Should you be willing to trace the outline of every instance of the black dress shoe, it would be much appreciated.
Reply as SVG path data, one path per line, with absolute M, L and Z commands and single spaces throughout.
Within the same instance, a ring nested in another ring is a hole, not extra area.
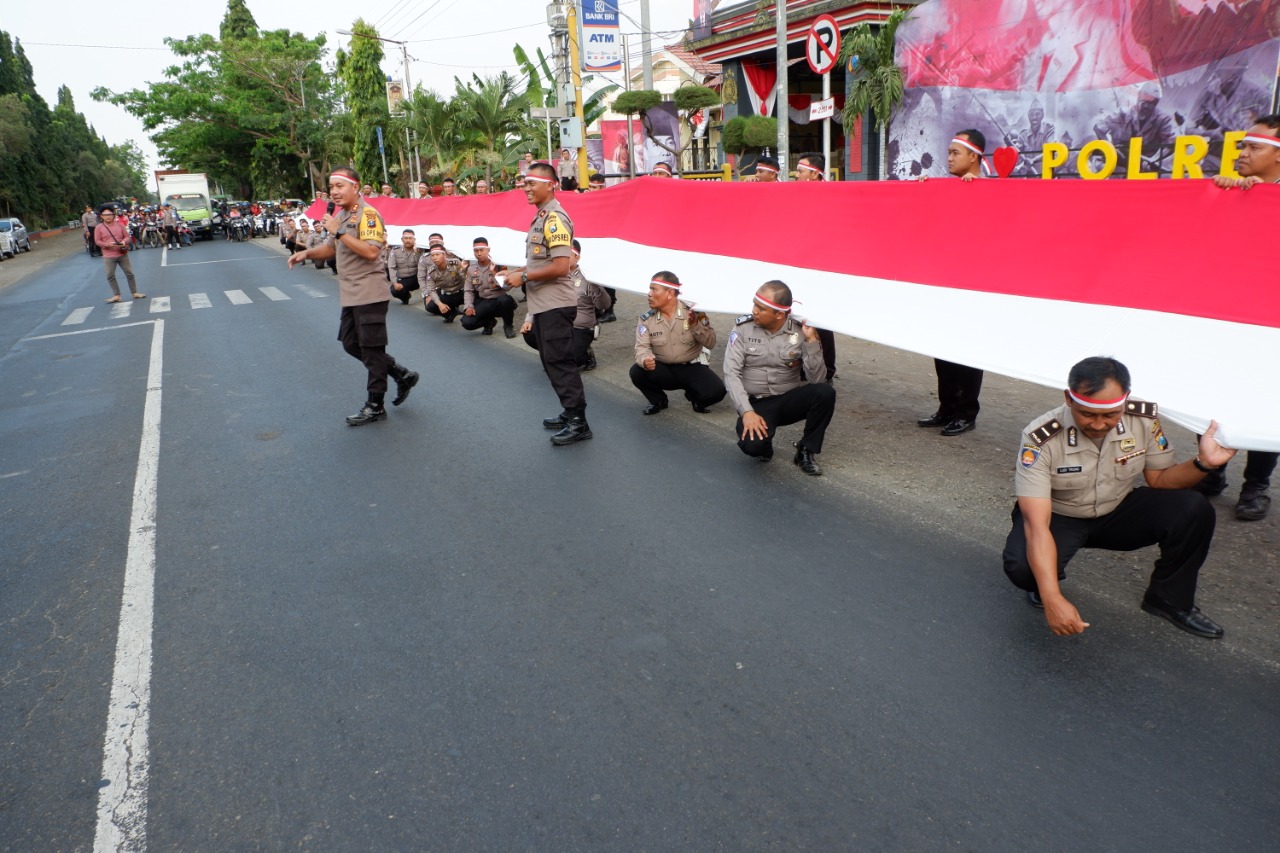
M 550 437 L 552 444 L 556 446 L 563 446 L 590 439 L 593 435 L 584 417 L 580 416 L 566 418 L 562 429 Z
M 823 472 L 814 457 L 814 453 L 804 446 L 802 442 L 796 442 L 794 446 L 796 447 L 796 453 L 793 460 L 794 464 L 798 465 L 805 474 L 813 476 L 821 476 Z
M 1148 613 L 1165 619 L 1183 630 L 1200 637 L 1218 639 L 1224 637 L 1224 630 L 1201 612 L 1198 607 L 1193 606 L 1186 610 L 1177 609 L 1149 594 L 1142 599 L 1141 609 Z
M 664 402 L 660 404 L 651 404 L 642 410 L 642 413 L 647 416 L 656 414 L 668 408 L 668 402 Z
M 704 405 L 697 402 L 691 402 L 691 405 L 694 412 L 699 413 L 710 413 L 711 410 L 709 406 Z
M 452 324 L 455 320 L 457 315 L 457 311 L 451 311 L 447 314 L 443 315 L 443 322 L 447 324 Z
M 508 323 L 503 325 L 504 332 L 504 336 L 508 339 L 515 338 L 517 334 L 512 323 Z
M 946 425 L 941 431 L 941 435 L 946 436 L 956 436 L 975 429 L 976 425 L 976 421 L 972 420 L 956 419 Z
M 493 335 L 494 331 L 494 325 L 486 324 L 482 329 L 481 334 L 485 336 L 489 336 Z
M 594 370 L 598 367 L 598 363 L 592 348 L 588 348 L 586 356 L 586 360 L 581 370 L 585 372 Z
M 944 416 L 939 412 L 925 418 L 920 419 L 916 422 L 918 426 L 927 428 L 932 427 L 941 427 L 950 423 L 952 418 Z
M 1043 611 L 1044 607 L 1043 602 L 1037 590 L 1031 590 L 1026 593 L 1027 602 L 1032 606 Z
M 598 318 L 598 323 L 605 323 L 614 322 L 617 320 L 615 312 L 611 309 L 602 313 Z
M 564 412 L 551 418 L 547 418 L 542 421 L 544 428 L 551 430 L 559 430 L 563 428 L 568 418 L 567 413 Z
M 1243 491 L 1234 509 L 1237 519 L 1245 521 L 1254 521 L 1263 520 L 1268 513 L 1271 501 L 1270 496 L 1264 492 L 1247 496 Z
M 396 397 L 391 401 L 394 406 L 400 406 L 407 398 L 412 388 L 418 384 L 420 377 L 417 372 L 406 370 L 404 374 L 400 377 L 395 379 L 397 393 Z
M 366 402 L 359 412 L 346 418 L 347 425 L 358 426 L 387 419 L 387 412 L 383 406 L 372 402 Z

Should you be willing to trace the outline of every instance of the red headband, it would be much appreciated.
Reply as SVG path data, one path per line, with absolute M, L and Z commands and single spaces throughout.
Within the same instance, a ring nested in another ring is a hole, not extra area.
M 653 285 L 659 285 L 674 290 L 679 291 L 681 285 L 654 278 L 649 282 Z
M 1094 409 L 1112 409 L 1122 406 L 1128 398 L 1128 393 L 1115 400 L 1101 400 L 1085 397 L 1077 394 L 1068 388 L 1067 393 L 1077 404 Z
M 755 167 L 757 171 L 764 171 L 776 174 L 779 172 L 779 169 L 763 164 L 759 164 Z
M 1255 133 L 1249 133 L 1244 137 L 1242 141 L 1247 142 L 1251 142 L 1268 145 L 1275 147 L 1280 147 L 1280 138 L 1273 136 Z
M 785 307 L 772 302 L 758 294 L 754 296 L 754 300 L 765 306 L 783 313 L 791 313 L 791 307 L 787 306 Z

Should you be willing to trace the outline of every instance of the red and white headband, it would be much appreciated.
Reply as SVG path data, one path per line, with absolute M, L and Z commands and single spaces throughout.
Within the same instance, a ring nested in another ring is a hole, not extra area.
M 817 173 L 821 173 L 823 171 L 804 162 L 800 162 L 798 165 L 798 169 L 804 170 Z
M 358 182 L 345 174 L 335 173 L 330 175 L 329 180 L 331 184 L 335 181 L 348 183 L 358 188 L 360 186 Z
M 763 171 L 775 174 L 779 173 L 779 169 L 773 167 L 768 165 L 762 164 L 757 164 L 756 171 Z
M 549 184 L 558 184 L 559 182 L 553 179 L 532 175 L 528 174 L 524 176 L 526 182 L 529 181 L 534 181 Z
M 671 176 L 672 172 L 670 165 L 664 162 L 661 162 L 653 167 L 653 172 L 662 172 Z
M 1244 142 L 1249 142 L 1259 144 L 1267 145 L 1280 148 L 1280 138 L 1272 136 L 1254 133 L 1249 133 L 1243 139 Z
M 650 283 L 652 285 L 657 285 L 671 289 L 676 291 L 680 291 L 680 285 L 666 281 L 653 278 Z
M 982 171 L 984 175 L 991 175 L 991 170 L 987 163 L 982 150 L 967 140 L 957 136 L 951 140 L 951 144 L 957 144 L 965 148 L 978 155 Z
M 1128 393 L 1119 398 L 1112 400 L 1100 400 L 1082 396 L 1077 394 L 1068 387 L 1067 392 L 1071 399 L 1080 405 L 1088 408 L 1102 410 L 1113 409 L 1124 405 L 1128 397 Z
M 764 306 L 783 313 L 790 313 L 792 309 L 790 306 L 782 306 L 773 302 L 758 294 L 755 294 L 754 300 Z

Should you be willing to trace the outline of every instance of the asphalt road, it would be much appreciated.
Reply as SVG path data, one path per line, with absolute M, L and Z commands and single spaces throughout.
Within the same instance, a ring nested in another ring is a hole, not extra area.
M 363 400 L 363 371 L 336 343 L 337 289 L 328 272 L 288 270 L 274 244 L 213 244 L 133 255 L 145 299 L 112 320 L 98 261 L 71 254 L 0 293 L 0 849 L 73 851 L 93 849 L 126 569 L 149 534 L 155 537 L 146 759 L 137 764 L 149 850 L 497 851 L 994 850 L 1275 850 L 1280 833 L 1280 672 L 1272 659 L 1189 637 L 1107 596 L 1089 601 L 1093 631 L 1070 642 L 1054 638 L 1011 592 L 989 543 L 915 516 L 837 477 L 805 478 L 782 455 L 757 464 L 685 409 L 641 419 L 634 391 L 587 376 L 592 442 L 552 449 L 539 420 L 559 410 L 534 354 L 517 341 L 465 333 L 411 308 L 391 307 L 391 352 L 424 380 L 387 422 L 352 430 L 343 421 Z M 148 398 L 160 396 L 154 523 L 131 531 Z M 163 369 L 148 381 L 158 339 Z

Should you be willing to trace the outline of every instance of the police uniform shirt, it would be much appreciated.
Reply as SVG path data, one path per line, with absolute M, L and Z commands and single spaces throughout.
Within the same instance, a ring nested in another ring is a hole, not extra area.
M 739 415 L 754 410 L 748 397 L 765 397 L 781 395 L 806 383 L 801 374 L 801 364 L 810 382 L 824 382 L 827 375 L 820 342 L 805 342 L 801 324 L 789 316 L 777 332 L 770 333 L 747 317 L 741 319 L 729 337 L 724 359 L 724 378 L 729 395 Z
M 572 267 L 570 273 L 577 295 L 576 311 L 573 327 L 577 329 L 594 329 L 597 324 L 597 314 L 609 308 L 610 300 L 608 294 L 599 286 L 584 277 L 580 267 Z
M 387 264 L 387 270 L 392 280 L 397 280 L 405 278 L 413 278 L 417 276 L 422 253 L 419 248 L 407 249 L 402 245 L 391 249 L 388 255 Z
M 462 262 L 447 258 L 443 269 L 438 267 L 429 255 L 425 254 L 419 264 L 418 274 L 419 284 L 425 288 L 424 300 L 431 301 L 437 293 L 452 294 L 461 291 L 464 287 L 464 271 Z
M 476 299 L 486 300 L 495 298 L 505 292 L 497 283 L 496 276 L 499 267 L 492 263 L 482 264 L 477 262 L 470 265 L 466 273 L 466 281 L 464 293 L 464 309 L 473 308 Z
M 658 363 L 673 364 L 685 364 L 699 361 L 703 348 L 712 349 L 716 346 L 716 334 L 705 316 L 697 323 L 690 325 L 687 318 L 691 308 L 683 302 L 677 302 L 676 312 L 669 321 L 660 311 L 655 309 L 642 314 L 636 330 L 635 353 L 635 363 L 643 368 L 646 358 L 653 357 Z
M 281 224 L 282 233 L 286 240 L 292 240 L 297 230 L 297 226 L 293 219 L 287 218 Z
M 82 225 L 86 228 L 93 228 L 100 222 L 98 215 L 91 211 L 86 211 L 81 218 Z
M 315 228 L 309 235 L 307 248 L 323 246 L 332 237 L 323 228 Z
M 527 234 L 526 247 L 526 267 L 530 273 L 546 268 L 556 258 L 572 258 L 573 223 L 554 196 L 540 206 Z M 570 272 L 555 278 L 527 282 L 525 286 L 529 314 L 535 314 L 552 309 L 575 307 L 579 298 Z
M 384 269 L 377 258 L 367 259 L 360 256 L 342 240 L 338 239 L 335 244 L 336 259 L 341 307 L 347 307 L 389 301 Z M 370 243 L 381 249 L 385 242 L 385 228 L 382 218 L 375 208 L 361 204 L 354 210 L 342 209 L 335 213 L 339 223 L 339 229 L 346 228 L 346 233 L 355 235 L 360 241 Z
M 1050 411 L 1027 426 L 1015 471 L 1015 494 L 1019 497 L 1048 498 L 1052 500 L 1052 513 L 1077 518 L 1097 518 L 1111 513 L 1136 486 L 1145 486 L 1144 469 L 1163 470 L 1176 465 L 1171 444 L 1163 432 L 1156 404 L 1130 398 L 1116 427 L 1098 445 L 1079 430 L 1067 405 Z

